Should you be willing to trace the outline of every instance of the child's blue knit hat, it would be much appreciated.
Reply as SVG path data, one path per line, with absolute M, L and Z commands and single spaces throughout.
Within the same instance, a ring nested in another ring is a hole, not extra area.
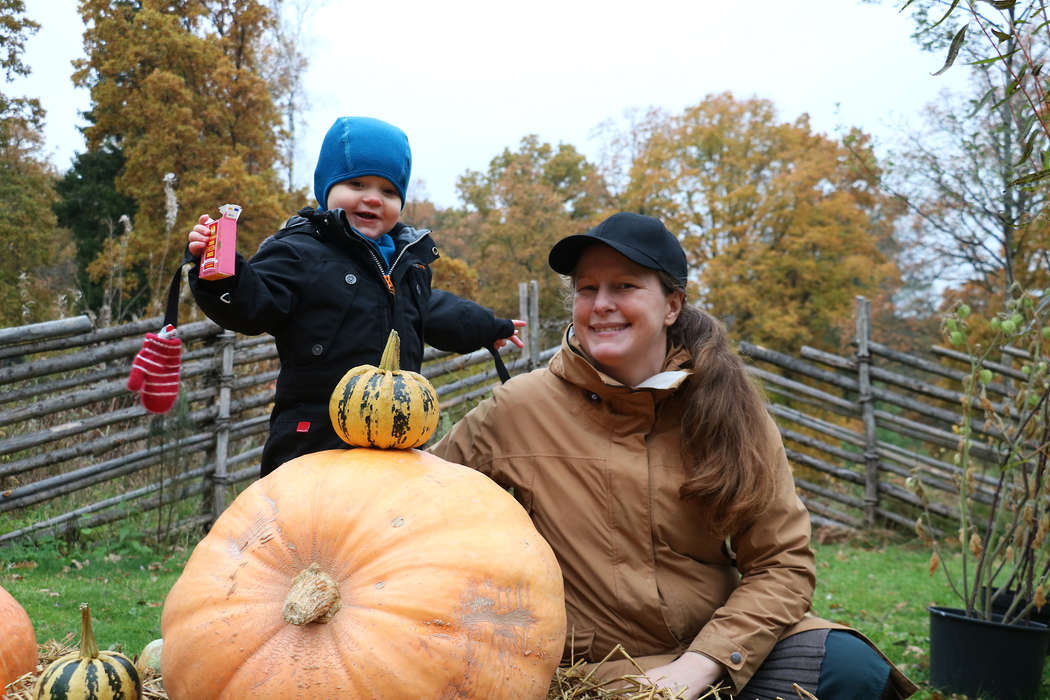
M 403 131 L 397 127 L 377 119 L 366 117 L 339 117 L 324 137 L 314 174 L 314 193 L 321 210 L 327 209 L 327 196 L 332 186 L 339 182 L 355 177 L 373 175 L 385 178 L 398 190 L 403 210 L 406 200 L 406 192 L 411 170 L 411 153 L 407 137 Z

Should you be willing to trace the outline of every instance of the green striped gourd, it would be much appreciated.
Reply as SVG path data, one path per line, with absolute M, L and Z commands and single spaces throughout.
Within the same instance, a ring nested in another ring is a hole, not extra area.
M 91 627 L 89 607 L 86 603 L 80 605 L 82 628 L 80 650 L 58 658 L 48 666 L 38 679 L 34 693 L 35 700 L 138 700 L 141 696 L 141 682 L 133 663 L 129 658 L 115 651 L 100 651 Z
M 391 330 L 379 367 L 364 365 L 353 368 L 347 372 L 337 385 L 331 396 L 329 407 L 331 422 L 336 433 L 350 446 L 407 449 L 423 445 L 435 432 L 438 422 L 439 406 L 436 392 L 432 384 L 421 374 L 399 368 L 399 335 Z

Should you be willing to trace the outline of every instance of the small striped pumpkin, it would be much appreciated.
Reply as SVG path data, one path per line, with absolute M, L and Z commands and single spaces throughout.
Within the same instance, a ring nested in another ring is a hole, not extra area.
M 329 410 L 333 428 L 343 441 L 352 446 L 365 447 L 409 449 L 421 446 L 435 433 L 438 422 L 439 406 L 436 392 L 432 384 L 421 374 L 399 368 L 399 335 L 391 330 L 379 367 L 364 365 L 356 367 L 347 372 L 337 385 L 331 396 Z
M 100 651 L 91 627 L 89 606 L 85 603 L 80 605 L 82 630 L 80 651 L 70 653 L 52 662 L 38 678 L 34 694 L 35 700 L 139 700 L 141 696 L 141 683 L 134 665 L 131 660 L 119 652 L 109 651 Z

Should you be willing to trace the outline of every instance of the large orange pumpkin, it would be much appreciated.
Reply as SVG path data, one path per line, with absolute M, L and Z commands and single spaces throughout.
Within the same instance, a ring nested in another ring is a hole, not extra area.
M 35 668 L 37 662 L 38 650 L 34 629 L 28 614 L 25 610 L 4 588 L 0 586 L 0 698 L 4 697 L 5 686 Z
M 565 617 L 561 572 L 550 548 L 534 528 L 525 510 L 504 490 L 478 472 L 418 450 L 359 449 L 318 452 L 288 462 L 240 494 L 195 549 L 166 600 L 162 614 L 162 672 L 166 691 L 173 700 L 225 698 L 306 698 L 478 700 L 544 698 L 564 645 Z

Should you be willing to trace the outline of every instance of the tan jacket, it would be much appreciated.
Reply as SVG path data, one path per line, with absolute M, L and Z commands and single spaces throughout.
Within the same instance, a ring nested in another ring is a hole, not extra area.
M 742 689 L 780 637 L 806 629 L 837 626 L 806 615 L 816 583 L 808 513 L 798 497 L 777 428 L 771 418 L 755 439 L 767 442 L 778 480 L 774 498 L 748 525 L 724 540 L 714 536 L 706 509 L 678 497 L 686 473 L 679 442 L 683 392 L 677 391 L 689 372 L 677 371 L 690 359 L 684 351 L 669 354 L 664 372 L 632 390 L 595 369 L 565 336 L 562 347 L 546 367 L 512 379 L 460 421 L 431 451 L 445 459 L 478 469 L 514 492 L 557 555 L 564 577 L 569 636 L 565 645 L 575 658 L 598 662 L 621 643 L 631 658 L 660 657 L 642 668 L 650 668 L 686 650 L 699 651 L 725 666 L 735 687 Z

